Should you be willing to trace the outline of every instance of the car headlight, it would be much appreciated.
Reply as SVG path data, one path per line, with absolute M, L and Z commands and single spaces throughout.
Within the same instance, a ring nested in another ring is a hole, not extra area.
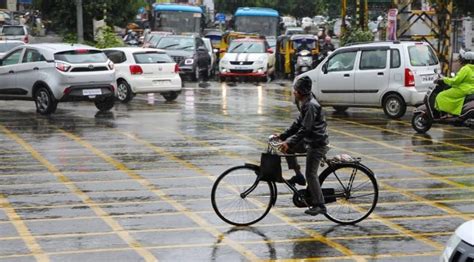
M 453 234 L 446 244 L 446 247 L 443 253 L 442 257 L 442 261 L 449 261 L 449 259 L 452 255 L 452 254 L 461 241 L 461 239 L 457 234 Z
M 229 63 L 229 61 L 227 60 L 221 60 L 220 62 L 221 66 L 228 65 Z
M 266 63 L 264 62 L 266 62 L 264 58 L 262 58 L 260 59 L 255 62 L 257 65 L 262 65 Z
M 194 59 L 192 58 L 187 58 L 189 59 L 185 59 L 184 64 L 187 65 L 192 65 L 194 63 Z

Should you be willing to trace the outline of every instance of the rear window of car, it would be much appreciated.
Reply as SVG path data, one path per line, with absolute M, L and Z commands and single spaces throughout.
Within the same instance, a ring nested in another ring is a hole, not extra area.
M 115 50 L 107 50 L 103 52 L 106 54 L 106 55 L 113 63 L 118 64 L 125 62 L 127 59 L 125 53 L 121 51 Z
M 0 43 L 0 53 L 5 53 L 14 48 L 18 46 L 23 45 L 23 43 L 10 43 L 6 42 L 8 43 Z
M 147 52 L 143 53 L 134 53 L 133 55 L 136 63 L 139 64 L 144 64 L 163 63 L 174 63 L 173 59 L 168 55 L 163 53 L 153 52 Z
M 434 52 L 430 46 L 426 45 L 417 44 L 417 45 L 410 46 L 408 47 L 408 51 L 410 59 L 410 64 L 413 66 L 430 66 L 437 65 L 438 63 L 438 59 Z
M 90 63 L 103 63 L 107 61 L 108 59 L 106 55 L 101 51 L 97 50 L 83 50 L 77 49 L 79 50 L 73 50 L 64 52 L 56 53 L 54 56 L 55 60 L 63 61 L 69 63 L 73 64 Z
M 21 26 L 6 26 L 8 27 L 3 27 L 2 32 L 3 34 L 8 36 L 21 35 L 25 35 L 25 31 L 23 27 Z

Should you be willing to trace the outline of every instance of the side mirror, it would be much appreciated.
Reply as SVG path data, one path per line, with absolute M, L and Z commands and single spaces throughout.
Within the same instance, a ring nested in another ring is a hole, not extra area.
M 274 52 L 272 48 L 268 48 L 267 51 L 267 53 L 271 54 L 275 53 Z
M 323 73 L 326 74 L 328 73 L 328 65 L 329 64 L 325 63 L 322 68 Z

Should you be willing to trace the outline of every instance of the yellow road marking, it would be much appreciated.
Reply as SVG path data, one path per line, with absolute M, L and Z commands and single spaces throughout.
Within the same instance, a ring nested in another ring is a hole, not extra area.
M 49 261 L 49 259 L 29 230 L 27 226 L 21 218 L 16 212 L 14 208 L 9 203 L 7 198 L 2 194 L 0 194 L 0 203 L 1 209 L 3 209 L 10 222 L 12 223 L 16 230 L 19 235 L 19 237 L 26 245 L 30 251 L 33 256 L 39 261 Z
M 177 201 L 171 198 L 153 184 L 143 177 L 137 174 L 133 171 L 129 169 L 122 163 L 109 156 L 74 134 L 67 132 L 61 129 L 59 129 L 63 135 L 75 141 L 115 167 L 115 168 L 124 172 L 131 178 L 139 184 L 159 197 L 164 200 L 203 228 L 204 228 L 212 235 L 217 236 L 221 233 L 216 229 L 209 226 L 208 222 L 199 216 L 192 212 L 187 210 L 187 208 Z M 230 239 L 223 240 L 231 247 L 248 259 L 257 261 L 258 257 L 241 245 Z M 171 160 L 175 161 L 179 159 L 162 150 L 159 153 Z M 184 163 L 184 166 L 193 169 L 191 164 Z M 177 161 L 183 164 L 182 161 Z
M 131 247 L 147 261 L 157 261 L 153 254 L 141 247 L 140 245 L 129 233 L 125 232 L 119 223 L 111 218 L 104 210 L 97 206 L 91 206 L 94 202 L 90 197 L 73 184 L 66 182 L 70 182 L 68 178 L 65 176 L 53 165 L 29 144 L 21 138 L 3 126 L 0 125 L 0 130 L 7 134 L 8 137 L 15 141 L 20 145 L 27 151 L 36 159 L 46 167 L 47 167 L 50 172 L 54 174 L 59 181 L 64 182 L 66 187 L 79 198 L 105 222 Z

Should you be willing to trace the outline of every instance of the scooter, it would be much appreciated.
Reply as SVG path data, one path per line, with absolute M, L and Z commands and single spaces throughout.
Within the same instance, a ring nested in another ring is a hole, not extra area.
M 297 75 L 306 72 L 312 69 L 313 69 L 313 59 L 311 51 L 307 50 L 302 50 L 297 53 L 297 56 L 295 66 L 295 71 L 294 69 L 295 75 Z
M 474 94 L 467 96 L 465 99 L 461 114 L 460 116 L 446 117 L 446 114 L 435 109 L 435 100 L 437 95 L 441 92 L 450 88 L 451 87 L 447 85 L 440 79 L 438 79 L 434 88 L 430 89 L 425 96 L 423 104 L 419 106 L 414 110 L 414 114 L 411 122 L 414 130 L 419 133 L 424 134 L 430 129 L 433 123 L 469 127 L 474 129 Z

